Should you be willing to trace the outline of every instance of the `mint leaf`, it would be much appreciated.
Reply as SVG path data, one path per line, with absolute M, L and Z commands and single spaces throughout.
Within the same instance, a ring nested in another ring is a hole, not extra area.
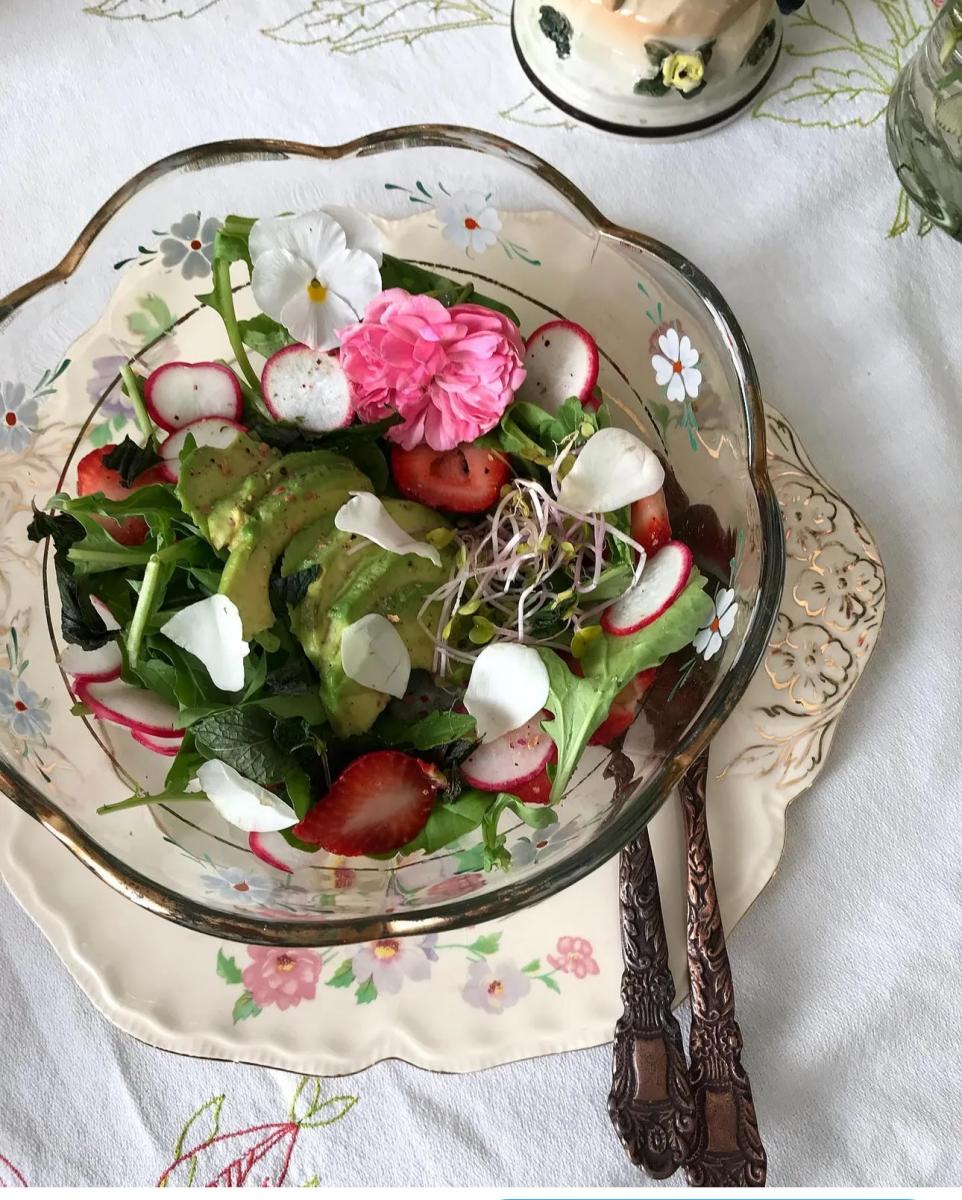
M 557 762 L 552 784 L 551 803 L 560 800 L 591 735 L 605 719 L 613 699 L 629 680 L 641 671 L 661 664 L 668 655 L 689 645 L 712 609 L 712 602 L 703 589 L 706 580 L 694 569 L 686 588 L 666 612 L 638 633 L 621 637 L 604 633 L 589 644 L 581 661 L 585 677 L 575 676 L 560 657 L 550 650 L 540 648 L 538 652 L 549 674 L 549 694 L 545 707 L 554 715 L 541 725 L 557 746 Z
M 464 739 L 477 740 L 476 720 L 469 715 L 448 711 L 435 711 L 409 724 L 387 714 L 381 717 L 371 731 L 373 735 L 389 746 L 404 746 L 423 751 Z
M 381 281 L 383 289 L 399 287 L 413 294 L 427 294 L 437 299 L 446 307 L 460 303 L 472 303 L 500 312 L 516 324 L 520 324 L 518 317 L 509 306 L 475 291 L 473 283 L 459 283 L 447 277 L 436 274 L 414 264 L 385 254 L 381 266 Z
M 216 971 L 218 976 L 224 979 L 227 984 L 238 984 L 242 982 L 242 974 L 236 963 L 235 958 L 226 956 L 222 949 L 218 949 Z
M 128 436 L 125 436 L 124 440 L 101 459 L 104 466 L 119 473 L 122 484 L 126 487 L 131 487 L 136 479 L 142 472 L 159 463 L 161 459 L 153 444 L 149 441 L 142 447 Z
M 251 707 L 226 709 L 196 721 L 191 728 L 197 749 L 207 757 L 221 760 L 249 779 L 263 786 L 270 786 L 280 782 L 297 767 L 291 755 L 278 746 L 274 737 L 275 722 L 271 715 L 260 709 Z
M 293 339 L 284 327 L 265 314 L 259 314 L 252 319 L 238 321 L 238 327 L 242 341 L 250 349 L 266 358 L 270 357 L 279 350 L 293 343 Z

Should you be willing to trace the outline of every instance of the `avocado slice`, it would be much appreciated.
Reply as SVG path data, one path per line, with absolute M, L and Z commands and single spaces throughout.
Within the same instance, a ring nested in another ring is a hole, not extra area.
M 370 481 L 346 459 L 328 453 L 319 464 L 288 475 L 253 507 L 232 542 L 229 556 L 221 578 L 220 591 L 234 601 L 241 615 L 244 637 L 249 638 L 272 625 L 275 620 L 269 597 L 269 580 L 275 562 L 295 535 L 306 526 L 335 513 L 347 500 L 352 490 L 370 490 Z
M 249 477 L 259 477 L 261 471 L 269 467 L 279 459 L 279 452 L 264 443 L 257 442 L 244 433 L 238 433 L 237 438 L 226 448 L 198 446 L 184 459 L 175 492 L 185 512 L 194 522 L 204 535 L 209 537 L 209 522 L 212 509 L 229 496 Z
M 208 520 L 208 538 L 217 550 L 230 546 L 257 504 L 277 487 L 284 485 L 291 476 L 316 467 L 339 468 L 352 464 L 342 456 L 328 450 L 317 450 L 292 453 L 266 464 L 262 469 L 250 474 L 228 493 L 224 494 L 211 508 Z M 370 483 L 366 481 L 364 486 L 370 487 Z

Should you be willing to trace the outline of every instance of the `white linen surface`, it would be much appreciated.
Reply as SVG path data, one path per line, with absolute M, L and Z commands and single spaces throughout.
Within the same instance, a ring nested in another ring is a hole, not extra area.
M 384 36 L 439 21 L 452 7 L 373 0 L 366 12 L 341 0 L 315 0 L 312 20 L 340 11 L 347 24 L 309 25 L 310 0 L 102 0 L 7 0 L 0 10 L 0 143 L 3 161 L 0 295 L 53 264 L 104 197 L 146 163 L 188 144 L 246 134 L 334 143 L 383 126 L 428 121 L 474 124 L 522 142 L 564 169 L 610 217 L 653 234 L 688 254 L 720 286 L 744 327 L 767 396 L 792 421 L 825 477 L 853 502 L 877 537 L 889 577 L 886 627 L 862 688 L 845 712 L 826 772 L 790 812 L 786 855 L 775 880 L 743 921 L 731 946 L 746 1053 L 774 1185 L 955 1184 L 962 1175 L 958 1118 L 962 1064 L 959 1033 L 960 895 L 960 554 L 959 453 L 962 446 L 962 248 L 937 232 L 887 237 L 899 194 L 884 148 L 883 94 L 803 96 L 811 60 L 784 56 L 768 93 L 790 88 L 719 133 L 681 145 L 646 146 L 567 127 L 535 100 L 513 56 L 504 13 L 484 0 L 464 5 L 478 27 L 429 32 L 409 43 Z M 175 1058 L 119 1034 L 97 1015 L 8 892 L 0 890 L 0 1178 L 52 1185 L 153 1183 L 168 1164 L 181 1124 L 210 1097 L 225 1094 L 222 1131 L 283 1119 L 295 1080 L 270 1070 Z M 288 1182 L 332 1184 L 638 1185 L 607 1121 L 610 1050 L 598 1048 L 461 1076 L 431 1075 L 394 1062 L 322 1088 L 360 1097 L 349 1117 L 299 1145 Z M 850 0 L 865 41 L 886 36 L 875 0 Z M 898 7 L 925 19 L 923 0 L 905 0 Z M 810 0 L 831 19 L 829 0 Z

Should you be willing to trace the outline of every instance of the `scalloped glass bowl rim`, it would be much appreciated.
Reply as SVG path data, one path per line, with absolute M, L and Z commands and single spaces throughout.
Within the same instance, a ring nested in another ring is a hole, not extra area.
M 713 284 L 686 258 L 658 240 L 610 222 L 573 183 L 540 157 L 497 135 L 458 126 L 422 125 L 384 130 L 332 147 L 274 139 L 232 139 L 186 148 L 149 165 L 120 187 L 92 217 L 60 262 L 53 268 L 0 299 L 0 327 L 20 306 L 47 288 L 70 277 L 99 233 L 128 200 L 158 177 L 186 168 L 276 158 L 299 157 L 332 160 L 409 148 L 448 147 L 501 157 L 533 173 L 569 203 L 599 233 L 659 258 L 680 273 L 700 299 L 728 345 L 738 380 L 746 430 L 748 471 L 758 507 L 762 533 L 760 580 L 754 609 L 739 654 L 708 703 L 659 772 L 642 787 L 648 802 L 639 806 L 637 794 L 628 799 L 617 816 L 579 853 L 546 867 L 536 878 L 504 886 L 492 895 L 467 896 L 409 916 L 393 914 L 312 921 L 269 921 L 225 913 L 190 900 L 139 873 L 103 849 L 0 755 L 0 789 L 23 810 L 40 823 L 103 881 L 143 908 L 198 932 L 228 940 L 287 946 L 317 946 L 361 942 L 380 937 L 430 933 L 495 919 L 555 894 L 602 865 L 645 826 L 739 701 L 764 653 L 780 600 L 784 563 L 780 515 L 766 468 L 763 406 L 753 361 L 737 321 Z

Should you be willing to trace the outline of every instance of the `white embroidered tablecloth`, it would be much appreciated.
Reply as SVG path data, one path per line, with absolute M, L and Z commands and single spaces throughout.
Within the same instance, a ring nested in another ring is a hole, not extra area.
M 829 769 L 790 816 L 787 851 L 775 881 L 741 924 L 731 948 L 750 1072 L 775 1185 L 954 1184 L 962 1174 L 957 1118 L 962 1065 L 952 981 L 960 964 L 958 599 L 961 589 L 957 448 L 962 442 L 961 248 L 921 223 L 901 196 L 885 155 L 883 113 L 888 90 L 935 11 L 926 0 L 811 0 L 786 31 L 787 52 L 753 112 L 706 139 L 670 146 L 639 146 L 575 127 L 534 96 L 511 51 L 505 0 L 117 0 L 7 1 L 0 9 L 0 143 L 3 147 L 0 295 L 53 264 L 106 195 L 147 163 L 187 144 L 251 134 L 330 143 L 395 124 L 434 121 L 479 125 L 526 144 L 565 170 L 611 218 L 644 230 L 686 252 L 723 290 L 752 345 L 765 393 L 792 420 L 814 460 L 856 506 L 878 539 L 890 582 L 887 626 L 867 682 L 846 713 Z M 602 1047 L 460 1076 L 431 1075 L 392 1061 L 345 1080 L 300 1081 L 281 1072 L 173 1057 L 117 1032 L 95 1012 L 12 897 L 0 888 L 0 1183 L 148 1185 L 216 1126 L 288 1157 L 287 1183 L 632 1186 L 640 1182 L 611 1133 L 605 1109 L 611 1055 Z

